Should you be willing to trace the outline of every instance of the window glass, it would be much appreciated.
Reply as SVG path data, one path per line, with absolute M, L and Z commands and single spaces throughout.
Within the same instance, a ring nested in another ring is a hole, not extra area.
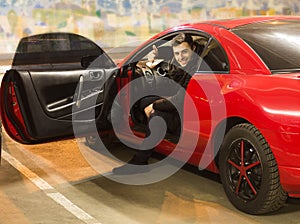
M 76 35 L 72 35 L 70 36 L 71 40 L 71 46 L 70 46 L 72 50 L 91 50 L 99 48 L 96 44 L 81 36 Z
M 46 33 L 48 34 L 43 34 L 26 37 L 21 40 L 16 51 L 13 62 L 13 66 L 30 66 L 31 70 L 40 69 L 41 65 L 45 68 L 53 70 L 58 69 L 85 69 L 81 64 L 83 57 L 88 57 L 94 60 L 101 56 L 97 63 L 93 63 L 94 68 L 110 68 L 115 67 L 114 63 L 102 49 L 97 45 L 95 43 L 84 37 L 79 35 L 68 33 Z
M 281 72 L 294 71 L 299 71 L 300 65 L 300 20 L 287 20 L 285 21 L 276 21 L 257 23 L 245 26 L 231 30 L 236 34 L 244 40 L 247 44 L 251 46 L 253 50 L 257 53 L 273 73 Z
M 71 49 L 69 35 L 57 35 L 53 36 L 49 36 L 45 41 L 48 46 L 48 49 L 46 50 L 54 52 L 57 51 L 70 51 Z
M 198 70 L 201 73 L 223 73 L 229 71 L 229 64 L 225 52 L 218 42 L 214 38 L 209 39 L 207 35 L 203 33 L 192 31 L 187 31 L 184 33 L 191 33 L 196 49 L 194 50 L 199 56 L 204 58 L 203 59 Z M 166 61 L 170 61 L 174 58 L 172 47 L 172 38 L 179 34 L 177 32 L 166 36 L 161 39 L 155 41 L 149 45 L 142 51 L 133 58 L 132 62 L 143 60 L 147 60 L 147 55 L 153 50 L 152 46 L 154 45 L 158 48 L 159 52 L 158 58 Z
M 229 70 L 229 64 L 225 52 L 221 47 L 217 41 L 212 38 L 206 43 L 205 48 L 202 54 L 203 60 L 199 69 L 199 72 L 206 72 L 217 73 L 228 72 Z

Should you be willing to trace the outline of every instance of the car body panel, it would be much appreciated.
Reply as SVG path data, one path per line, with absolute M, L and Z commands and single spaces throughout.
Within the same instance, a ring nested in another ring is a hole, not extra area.
M 288 17 L 284 16 L 276 15 L 278 16 L 264 16 L 246 17 L 243 18 L 243 17 L 235 19 L 214 20 L 211 20 L 206 23 L 210 23 L 209 24 L 221 26 L 227 29 L 231 29 L 249 24 L 265 22 L 264 21 L 272 22 L 272 21 L 276 22 L 282 20 L 284 20 Z M 289 16 L 289 19 L 294 20 L 299 20 L 299 17 L 295 16 Z
M 170 35 L 182 31 L 203 34 L 213 38 L 222 48 L 228 60 L 228 72 L 198 72 L 194 74 L 187 88 L 187 94 L 191 97 L 193 104 L 187 100 L 185 101 L 183 122 L 185 130 L 193 139 L 197 139 L 196 147 L 188 162 L 199 167 L 218 173 L 218 164 L 215 158 L 222 142 L 216 142 L 217 137 L 226 133 L 221 133 L 222 127 L 226 125 L 225 132 L 237 124 L 246 122 L 254 125 L 262 134 L 270 146 L 279 168 L 280 180 L 284 190 L 291 196 L 300 197 L 300 152 L 299 148 L 300 138 L 300 73 L 295 72 L 282 74 L 273 74 L 267 66 L 253 49 L 242 39 L 232 31 L 232 29 L 254 23 L 262 23 L 266 21 L 279 23 L 285 19 L 300 20 L 300 17 L 293 17 L 276 16 L 272 17 L 257 17 L 217 21 L 207 21 L 194 24 L 188 24 L 171 28 L 156 35 L 134 50 L 118 64 L 116 68 L 97 68 L 98 72 L 107 73 L 118 77 L 113 80 L 118 91 L 132 81 L 133 72 L 130 66 L 141 52 L 145 51 L 158 41 Z M 42 105 L 33 111 L 28 111 L 28 114 L 43 114 L 48 117 L 49 122 L 55 120 L 57 126 L 53 125 L 53 130 L 61 130 L 53 136 L 43 130 L 51 124 L 43 123 L 44 118 L 35 121 L 35 125 L 30 126 L 28 121 L 21 119 L 26 111 L 22 110 L 23 105 L 16 106 L 15 112 L 1 109 L 3 124 L 13 138 L 23 143 L 32 143 L 37 139 L 41 141 L 50 140 L 73 135 L 69 132 L 72 123 L 68 122 L 64 129 L 61 123 L 65 122 L 66 118 L 76 120 L 76 116 L 71 109 L 66 107 L 61 110 L 55 110 L 68 99 L 70 104 L 75 104 L 74 99 L 69 98 L 75 91 L 78 81 L 84 69 L 75 71 L 56 71 L 44 76 L 42 71 L 28 71 L 17 70 L 16 79 L 21 78 L 25 96 L 31 96 L 30 101 L 35 105 Z M 15 124 L 11 120 L 10 113 L 14 113 L 19 118 L 18 122 L 23 123 L 22 127 L 28 127 L 24 132 L 29 141 L 24 141 L 14 133 Z M 155 149 L 160 152 L 167 155 L 172 153 L 176 144 L 168 139 L 164 139 Z M 11 70 L 5 75 L 2 87 L 2 93 L 1 108 L 5 108 L 3 96 L 8 94 L 10 84 L 9 79 L 16 70 Z M 129 87 L 120 98 L 120 104 L 125 110 L 130 111 L 130 98 L 132 93 Z M 18 99 L 10 99 L 16 105 L 24 103 L 18 95 L 18 89 L 14 89 Z M 124 132 L 119 135 L 127 141 L 134 141 L 128 133 Z M 46 92 L 54 86 L 54 92 L 65 94 L 47 96 Z M 183 146 L 175 156 L 178 160 L 185 153 Z M 199 117 L 189 115 L 194 104 Z M 197 122 L 201 122 L 199 132 L 194 131 Z M 131 117 L 127 118 L 131 126 L 134 126 L 134 121 Z M 136 135 L 142 137 L 145 133 L 134 131 Z M 210 161 L 203 168 L 200 164 L 204 161 Z M 82 118 L 87 122 L 95 118 L 89 117 Z M 104 101 L 108 95 L 104 94 L 99 102 Z M 71 93 L 62 89 L 70 90 L 69 85 L 73 85 Z M 37 84 L 44 78 L 52 82 L 42 81 L 42 84 Z M 82 133 L 90 131 L 83 126 Z M 60 77 L 69 77 L 62 82 Z M 207 90 L 212 90 L 212 94 L 208 95 Z M 104 117 L 99 115 L 98 122 Z M 36 117 L 28 119 L 32 122 Z M 35 93 L 29 92 L 35 88 Z

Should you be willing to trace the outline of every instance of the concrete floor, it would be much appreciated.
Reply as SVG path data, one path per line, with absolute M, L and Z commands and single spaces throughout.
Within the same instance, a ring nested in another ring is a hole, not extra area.
M 141 186 L 127 185 L 115 182 L 95 171 L 83 156 L 75 140 L 70 140 L 31 146 L 17 144 L 4 134 L 2 161 L 0 172 L 0 224 L 55 224 L 81 223 L 94 224 L 117 224 L 121 223 L 164 224 L 213 223 L 240 223 L 247 224 L 262 223 L 267 224 L 300 223 L 300 199 L 290 199 L 280 211 L 272 214 L 261 216 L 250 216 L 236 210 L 227 199 L 217 176 L 206 172 L 200 172 L 190 167 L 184 168 L 165 180 L 152 184 Z M 108 174 L 113 166 L 119 166 L 117 162 L 111 161 L 103 156 L 99 156 L 99 163 Z M 115 143 L 115 150 L 125 154 L 132 153 L 119 143 Z

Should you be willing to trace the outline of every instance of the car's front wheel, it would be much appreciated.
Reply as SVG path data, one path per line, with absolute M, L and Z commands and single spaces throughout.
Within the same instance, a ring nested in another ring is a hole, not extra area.
M 268 144 L 265 139 L 256 127 L 248 123 L 244 123 L 235 126 L 229 130 L 224 139 L 221 149 L 219 158 L 220 172 L 221 179 L 226 195 L 235 207 L 244 212 L 251 214 L 261 214 L 275 211 L 282 207 L 287 199 L 287 195 L 281 187 L 278 168 L 275 158 Z

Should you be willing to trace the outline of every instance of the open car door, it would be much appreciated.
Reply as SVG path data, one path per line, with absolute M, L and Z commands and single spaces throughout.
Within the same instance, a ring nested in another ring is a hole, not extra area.
M 77 133 L 88 133 L 92 131 L 94 125 L 89 125 L 96 123 L 98 131 L 110 129 L 110 124 L 108 118 L 111 103 L 116 93 L 115 78 L 119 70 L 114 63 L 102 49 L 97 45 L 83 36 L 69 33 L 47 33 L 26 37 L 21 39 L 16 51 L 11 69 L 5 73 L 1 86 L 1 113 L 2 121 L 7 133 L 15 140 L 21 143 L 30 144 L 70 137 L 74 135 L 72 123 L 76 122 Z

